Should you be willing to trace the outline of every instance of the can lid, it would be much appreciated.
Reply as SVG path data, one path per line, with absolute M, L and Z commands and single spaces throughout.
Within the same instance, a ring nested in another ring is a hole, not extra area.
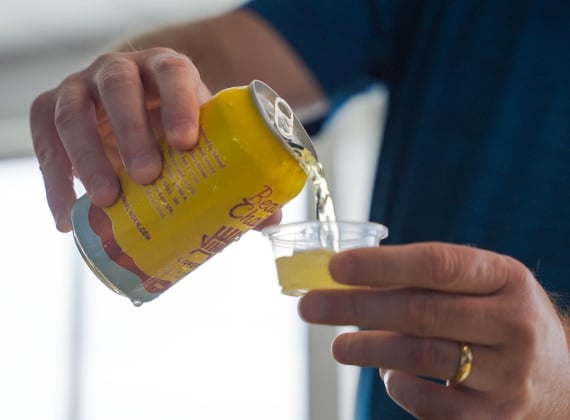
M 289 104 L 264 82 L 257 80 L 250 82 L 250 89 L 255 103 L 259 111 L 273 132 L 285 144 L 292 155 L 298 160 L 300 156 L 294 152 L 297 149 L 307 149 L 313 156 L 318 161 L 317 153 L 311 140 L 305 129 L 293 112 Z

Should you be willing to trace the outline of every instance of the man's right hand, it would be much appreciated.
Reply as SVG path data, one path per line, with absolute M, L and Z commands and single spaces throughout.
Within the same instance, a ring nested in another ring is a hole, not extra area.
M 154 48 L 143 51 L 103 54 L 84 70 L 69 75 L 57 88 L 43 93 L 34 100 L 29 114 L 33 144 L 44 180 L 48 204 L 60 231 L 71 231 L 70 210 L 76 198 L 72 179 L 76 175 L 83 184 L 93 203 L 99 206 L 109 206 L 119 197 L 118 169 L 123 165 L 134 180 L 141 183 L 151 183 L 160 173 L 162 164 L 156 139 L 164 135 L 172 146 L 182 149 L 192 148 L 198 142 L 199 106 L 210 98 L 211 94 L 200 78 L 199 72 L 188 57 L 166 48 Z

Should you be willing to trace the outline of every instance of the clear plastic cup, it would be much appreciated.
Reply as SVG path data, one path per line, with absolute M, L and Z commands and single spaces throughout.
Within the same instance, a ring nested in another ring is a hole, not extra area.
M 328 265 L 333 254 L 345 250 L 363 247 L 372 247 L 380 245 L 381 240 L 388 236 L 388 229 L 383 225 L 371 222 L 350 222 L 346 221 L 326 222 L 312 221 L 269 226 L 262 230 L 263 235 L 270 240 L 276 265 L 279 283 L 284 294 L 292 296 L 302 296 L 310 290 L 321 289 L 344 289 L 352 287 L 335 282 L 329 274 Z

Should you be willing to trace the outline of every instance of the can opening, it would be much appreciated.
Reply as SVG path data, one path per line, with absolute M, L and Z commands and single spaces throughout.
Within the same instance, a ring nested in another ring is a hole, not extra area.
M 289 105 L 280 97 L 276 97 L 274 104 L 274 113 L 273 122 L 275 126 L 279 132 L 282 136 L 289 140 L 293 140 L 293 129 L 294 125 L 293 112 Z
M 278 137 L 282 140 L 285 145 L 289 147 L 292 155 L 299 160 L 299 154 L 294 150 L 306 149 L 318 160 L 317 154 L 313 144 L 309 136 L 301 123 L 295 115 L 287 102 L 282 98 L 266 84 L 258 80 L 251 81 L 250 88 L 254 101 L 258 109 L 270 127 Z

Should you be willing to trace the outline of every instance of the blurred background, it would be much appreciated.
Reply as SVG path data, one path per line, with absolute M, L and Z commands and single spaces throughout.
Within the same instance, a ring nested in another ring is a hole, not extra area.
M 138 308 L 108 290 L 85 268 L 70 235 L 56 232 L 44 198 L 43 184 L 33 155 L 28 125 L 28 109 L 35 95 L 54 87 L 68 74 L 83 68 L 115 41 L 157 26 L 216 14 L 243 2 L 239 0 L 72 0 L 22 0 L 5 4 L 0 17 L 0 189 L 2 196 L 0 231 L 4 239 L 0 305 L 0 418 L 14 420 L 107 420 L 186 419 L 217 420 L 225 418 L 255 420 L 351 420 L 357 373 L 355 368 L 338 366 L 332 359 L 329 345 L 340 329 L 305 325 L 297 318 L 296 299 L 279 294 L 269 247 L 257 232 L 251 232 L 157 300 Z M 381 122 L 378 117 L 385 107 L 385 94 L 379 86 L 351 99 L 333 119 L 327 122 L 316 140 L 320 158 L 324 162 L 339 218 L 365 220 Z M 286 222 L 314 216 L 308 190 L 284 209 Z

